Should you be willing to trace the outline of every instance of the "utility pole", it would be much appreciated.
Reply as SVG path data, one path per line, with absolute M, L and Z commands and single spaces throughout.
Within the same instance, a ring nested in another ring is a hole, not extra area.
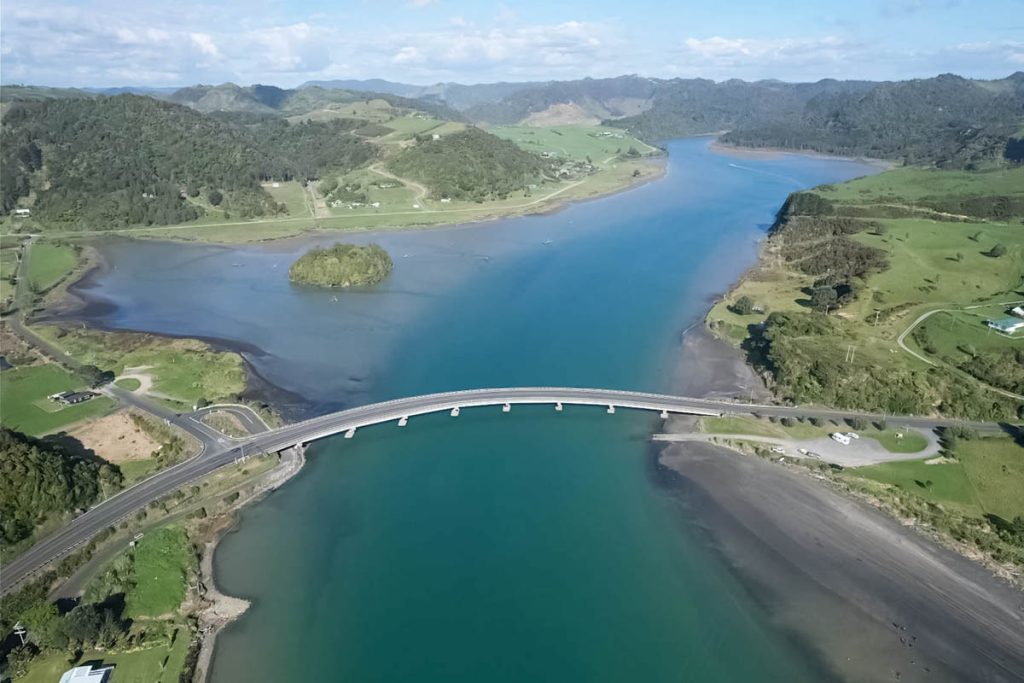
M 854 359 L 855 355 L 856 347 L 853 345 L 848 345 L 845 356 L 844 362 L 848 363 L 852 363 Z

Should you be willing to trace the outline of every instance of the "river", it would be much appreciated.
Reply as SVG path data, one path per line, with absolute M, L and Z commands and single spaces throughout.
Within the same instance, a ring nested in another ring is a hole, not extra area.
M 220 588 L 253 601 L 252 609 L 220 636 L 212 672 L 213 682 L 329 680 L 368 681 L 819 681 L 831 677 L 800 643 L 774 625 L 771 614 L 717 558 L 696 519 L 688 518 L 663 480 L 647 437 L 656 424 L 649 415 L 567 407 L 565 412 L 517 407 L 508 416 L 495 408 L 416 418 L 404 430 L 384 425 L 313 445 L 305 470 L 282 489 L 243 513 L 238 530 L 225 537 L 214 560 Z M 682 331 L 699 320 L 711 301 L 754 262 L 758 243 L 789 191 L 874 172 L 859 162 L 791 155 L 737 157 L 713 153 L 706 138 L 672 142 L 665 178 L 634 190 L 548 214 L 449 229 L 345 235 L 344 240 L 381 243 L 396 260 L 393 275 L 381 286 L 338 293 L 295 286 L 287 280 L 287 267 L 305 248 L 342 239 L 336 234 L 240 248 L 112 240 L 100 246 L 108 265 L 75 288 L 90 303 L 87 319 L 96 326 L 217 339 L 240 348 L 291 417 L 372 401 L 447 389 L 507 385 L 563 385 L 670 391 Z

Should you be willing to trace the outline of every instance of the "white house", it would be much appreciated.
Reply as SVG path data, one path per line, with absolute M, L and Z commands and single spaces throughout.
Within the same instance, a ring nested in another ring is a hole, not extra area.
M 16 217 L 23 218 L 31 216 L 31 210 L 27 208 L 16 208 L 14 211 L 14 216 Z
M 94 669 L 90 666 L 79 666 L 65 672 L 60 678 L 59 683 L 105 683 L 114 666 L 98 667 Z
M 1010 311 L 1013 315 L 1024 319 L 1024 307 L 1020 306 L 1016 306 Z
M 1024 319 L 1009 317 L 996 320 L 991 320 L 987 321 L 987 325 L 991 328 L 1008 335 L 1012 335 L 1021 330 L 1024 330 Z

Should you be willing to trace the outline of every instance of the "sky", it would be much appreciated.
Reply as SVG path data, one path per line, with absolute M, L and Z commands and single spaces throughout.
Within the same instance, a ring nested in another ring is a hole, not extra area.
M 950 72 L 976 78 L 999 78 L 1024 68 L 1024 0 L 632 0 L 542 0 L 495 2 L 460 0 L 226 0 L 222 1 L 4 0 L 0 4 L 0 82 L 83 87 L 136 86 L 168 87 L 202 83 L 262 83 L 291 88 L 308 80 L 381 78 L 422 85 L 451 80 L 466 83 L 606 77 L 633 73 L 651 77 L 807 81 L 823 78 L 890 80 L 924 77 Z

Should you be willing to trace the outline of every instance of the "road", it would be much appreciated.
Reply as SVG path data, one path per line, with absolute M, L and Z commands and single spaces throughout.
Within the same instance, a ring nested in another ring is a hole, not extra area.
M 814 408 L 751 404 L 618 390 L 578 388 L 526 387 L 483 389 L 439 393 L 387 401 L 344 410 L 260 433 L 243 440 L 204 439 L 205 449 L 200 455 L 160 472 L 99 504 L 9 562 L 0 571 L 0 592 L 6 592 L 39 570 L 84 544 L 96 534 L 159 498 L 244 456 L 278 452 L 287 448 L 350 430 L 425 414 L 464 408 L 507 405 L 569 404 L 638 409 L 670 414 L 711 415 L 727 414 L 790 417 L 816 417 L 839 420 L 857 416 L 870 420 L 889 419 L 893 416 Z M 963 424 L 984 430 L 1000 429 L 999 425 L 900 415 L 899 424 L 928 430 L 951 424 Z M 201 423 L 192 415 L 174 416 L 184 422 Z

